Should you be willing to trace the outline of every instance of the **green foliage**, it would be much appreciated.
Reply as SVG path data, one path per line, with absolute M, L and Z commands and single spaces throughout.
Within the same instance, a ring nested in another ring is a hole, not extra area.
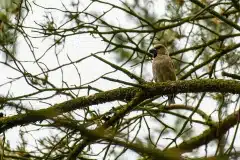
M 22 10 L 21 5 L 24 4 L 24 1 L 20 0 L 2 0 L 0 3 L 0 47 L 4 54 L 5 54 L 6 60 L 10 60 L 14 59 L 16 52 L 16 51 L 17 29 L 15 25 L 17 25 L 21 24 Z

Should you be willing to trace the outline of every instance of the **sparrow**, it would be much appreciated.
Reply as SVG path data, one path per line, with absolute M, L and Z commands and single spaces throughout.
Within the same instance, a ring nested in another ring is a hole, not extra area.
M 153 75 L 153 79 L 156 83 L 157 82 L 176 81 L 175 69 L 171 58 L 170 57 L 166 47 L 165 46 L 161 44 L 158 44 L 154 46 L 154 48 L 149 51 L 152 56 L 153 56 L 152 69 Z M 174 98 L 174 94 L 170 95 L 168 95 L 168 101 L 169 105 L 171 104 L 175 104 Z

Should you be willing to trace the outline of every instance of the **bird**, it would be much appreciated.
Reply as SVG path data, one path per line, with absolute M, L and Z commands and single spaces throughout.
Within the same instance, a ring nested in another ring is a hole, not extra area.
M 164 45 L 160 44 L 156 44 L 151 50 L 149 50 L 150 53 L 153 57 L 152 68 L 153 76 L 153 80 L 156 82 L 177 81 L 176 80 L 175 68 L 171 58 L 170 57 L 167 49 Z M 168 101 L 169 105 L 174 104 L 175 104 L 174 98 L 174 94 L 170 94 L 169 96 L 168 94 Z

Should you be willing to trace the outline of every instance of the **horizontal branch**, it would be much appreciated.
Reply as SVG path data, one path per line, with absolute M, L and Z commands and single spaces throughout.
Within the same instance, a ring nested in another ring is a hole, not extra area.
M 233 74 L 226 72 L 223 71 L 222 74 L 222 76 L 231 77 L 229 78 L 240 80 L 240 76 L 236 74 Z
M 12 127 L 21 125 L 25 125 L 31 123 L 48 119 L 62 114 L 68 112 L 73 111 L 77 109 L 82 109 L 87 106 L 96 105 L 108 102 L 119 100 L 128 101 L 132 99 L 139 91 L 143 92 L 142 99 L 147 99 L 153 97 L 157 95 L 163 95 L 175 93 L 175 94 L 180 93 L 187 93 L 212 92 L 231 93 L 236 94 L 240 94 L 240 82 L 232 80 L 212 79 L 205 79 L 200 80 L 189 80 L 172 82 L 156 83 L 147 83 L 143 85 L 144 90 L 137 87 L 119 88 L 99 93 L 94 94 L 89 96 L 85 96 L 70 100 L 64 102 L 45 109 L 30 111 L 24 114 L 20 114 L 12 116 L 6 117 L 0 119 L 0 133 L 1 133 Z

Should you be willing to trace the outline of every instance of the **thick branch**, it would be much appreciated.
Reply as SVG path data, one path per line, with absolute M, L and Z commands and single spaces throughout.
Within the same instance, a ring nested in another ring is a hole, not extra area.
M 143 90 L 139 88 L 134 87 L 124 88 L 119 88 L 104 92 L 98 93 L 88 96 L 81 97 L 58 104 L 55 105 L 46 109 L 42 109 L 34 111 L 31 111 L 25 114 L 21 114 L 3 118 L 0 119 L 0 132 L 4 132 L 6 130 L 15 126 L 28 124 L 33 122 L 40 121 L 54 117 L 62 114 L 68 112 L 78 109 L 82 109 L 87 106 L 100 104 L 117 100 L 121 100 L 128 101 L 134 97 L 136 93 L 142 90 L 144 95 L 142 96 L 143 100 L 158 95 L 163 95 L 175 93 L 186 93 L 193 92 L 191 93 L 206 92 L 216 92 L 227 93 L 240 94 L 240 82 L 231 80 L 220 80 L 222 79 L 215 80 L 207 79 L 205 80 L 200 80 L 178 81 L 174 82 L 154 83 L 148 83 L 142 86 L 146 89 Z
M 222 76 L 230 77 L 234 79 L 240 80 L 240 76 L 236 74 L 234 74 L 228 73 L 223 71 L 222 74 Z

